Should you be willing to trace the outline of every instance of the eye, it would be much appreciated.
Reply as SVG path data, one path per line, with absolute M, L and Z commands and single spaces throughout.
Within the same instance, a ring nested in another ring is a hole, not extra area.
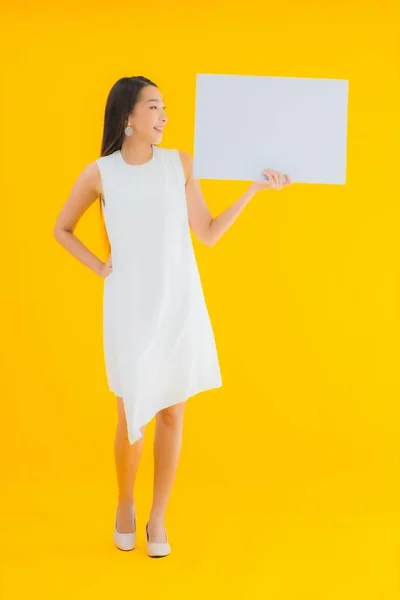
M 152 106 L 149 108 L 159 108 L 156 106 Z M 165 106 L 164 105 L 163 110 L 166 110 L 167 107 Z

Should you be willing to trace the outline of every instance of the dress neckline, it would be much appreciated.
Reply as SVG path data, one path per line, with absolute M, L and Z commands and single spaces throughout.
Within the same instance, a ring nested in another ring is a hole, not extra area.
M 152 156 L 150 160 L 144 163 L 140 164 L 130 164 L 125 161 L 122 155 L 122 154 L 121 150 L 117 150 L 117 153 L 120 160 L 126 167 L 133 169 L 135 169 L 149 165 L 155 161 L 156 157 L 157 147 L 153 144 L 152 143 L 152 148 L 153 152 Z

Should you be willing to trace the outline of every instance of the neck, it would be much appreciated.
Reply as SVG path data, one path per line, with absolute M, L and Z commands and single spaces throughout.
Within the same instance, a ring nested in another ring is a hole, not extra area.
M 147 141 L 125 139 L 123 143 L 121 148 L 121 152 L 122 156 L 126 162 L 133 165 L 137 164 L 141 164 L 150 161 L 152 157 L 153 153 L 153 149 L 152 144 Z

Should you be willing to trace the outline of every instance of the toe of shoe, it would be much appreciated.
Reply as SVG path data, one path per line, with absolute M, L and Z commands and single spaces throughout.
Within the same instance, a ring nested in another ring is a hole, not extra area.
M 133 550 L 136 544 L 136 533 L 120 533 L 115 530 L 114 533 L 114 541 L 117 547 L 121 550 L 129 551 L 127 550 Z
M 159 557 L 166 556 L 171 552 L 171 548 L 168 542 L 161 543 L 163 542 L 148 542 L 147 540 L 147 552 L 149 556 L 154 557 Z

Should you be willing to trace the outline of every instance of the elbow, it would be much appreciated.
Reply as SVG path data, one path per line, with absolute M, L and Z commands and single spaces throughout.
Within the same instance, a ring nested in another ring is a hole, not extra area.
M 204 224 L 201 228 L 197 226 L 195 227 L 191 222 L 190 225 L 191 229 L 194 234 L 199 241 L 205 245 L 211 247 L 215 244 L 217 240 L 215 238 L 214 232 L 211 226 L 212 220 L 205 226 Z
M 203 244 L 209 247 L 212 247 L 215 243 L 215 241 L 210 233 L 210 231 L 205 231 L 207 232 L 197 233 L 196 236 L 198 240 Z
M 65 229 L 57 225 L 53 227 L 53 238 L 57 239 L 56 240 L 56 241 L 61 242 L 62 238 L 64 237 L 66 233 L 69 233 Z
M 62 232 L 62 228 L 59 217 L 58 217 L 54 223 L 52 233 L 54 238 L 58 241 Z
M 56 225 L 53 229 L 53 237 L 58 241 L 59 241 L 62 235 L 63 231 L 63 229 Z
M 213 219 L 212 218 L 208 226 L 205 237 L 204 242 L 207 246 L 212 247 L 214 246 L 217 240 L 214 235 L 213 229 L 212 226 Z

